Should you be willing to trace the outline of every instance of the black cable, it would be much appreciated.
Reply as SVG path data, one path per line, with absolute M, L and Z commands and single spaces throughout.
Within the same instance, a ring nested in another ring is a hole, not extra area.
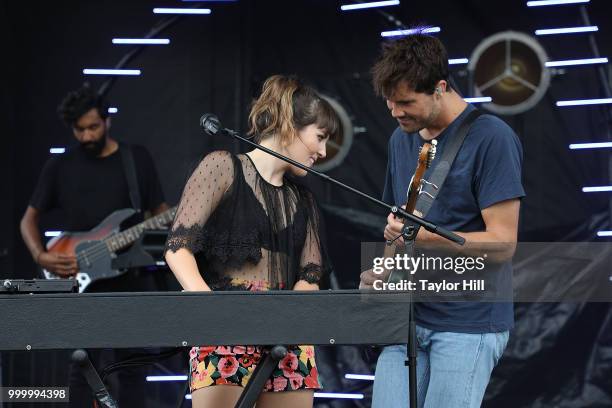
M 103 369 L 100 374 L 103 381 L 105 381 L 106 377 L 114 372 L 127 367 L 135 367 L 152 364 L 186 351 L 184 348 L 177 348 L 162 353 L 154 354 L 143 354 L 110 364 Z

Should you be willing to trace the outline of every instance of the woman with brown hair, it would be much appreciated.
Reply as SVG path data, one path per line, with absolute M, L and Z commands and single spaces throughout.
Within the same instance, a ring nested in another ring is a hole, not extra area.
M 167 243 L 166 261 L 186 291 L 234 290 L 317 290 L 325 266 L 319 236 L 319 214 L 312 194 L 286 175 L 305 176 L 305 171 L 256 149 L 241 156 L 222 151 L 213 152 L 204 157 L 187 182 Z M 277 75 L 266 80 L 260 97 L 254 102 L 249 116 L 250 132 L 256 142 L 309 167 L 325 156 L 327 139 L 338 137 L 341 131 L 340 121 L 332 107 L 311 88 L 294 78 Z M 193 407 L 230 407 L 234 405 L 261 357 L 261 348 L 257 346 L 203 346 L 192 348 L 190 355 L 190 385 Z M 321 388 L 312 346 L 293 346 L 268 380 L 257 403 L 257 407 L 312 407 L 314 390 Z

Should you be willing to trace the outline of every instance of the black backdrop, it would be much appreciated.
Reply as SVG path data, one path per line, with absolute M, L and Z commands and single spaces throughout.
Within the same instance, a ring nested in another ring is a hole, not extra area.
M 168 202 L 177 203 L 187 173 L 204 153 L 221 148 L 237 151 L 242 148 L 231 140 L 206 137 L 198 129 L 198 117 L 205 112 L 215 112 L 228 127 L 244 132 L 248 105 L 265 78 L 273 73 L 295 73 L 339 100 L 352 116 L 353 124 L 367 130 L 357 134 L 350 152 L 343 164 L 327 173 L 376 197 L 381 194 L 386 158 L 386 142 L 395 125 L 382 101 L 372 94 L 368 71 L 379 50 L 381 31 L 395 28 L 375 11 L 340 12 L 336 0 L 242 1 L 235 3 L 212 3 L 213 15 L 183 17 L 158 37 L 171 38 L 171 45 L 149 47 L 125 67 L 142 69 L 142 76 L 119 78 L 107 96 L 120 112 L 112 117 L 112 135 L 121 140 L 145 145 L 154 156 Z M 72 143 L 71 132 L 57 119 L 55 108 L 65 93 L 87 80 L 99 87 L 103 78 L 82 76 L 82 68 L 112 67 L 131 47 L 110 44 L 113 37 L 140 37 L 164 17 L 152 14 L 152 7 L 190 5 L 182 2 L 113 1 L 105 2 L 61 1 L 36 4 L 2 0 L 0 11 L 0 32 L 3 36 L 2 147 L 0 161 L 3 179 L 0 203 L 0 252 L 0 276 L 32 277 L 36 272 L 18 232 L 18 224 L 50 147 Z M 609 151 L 569 151 L 570 142 L 602 141 L 606 127 L 600 107 L 555 108 L 555 100 L 604 97 L 594 67 L 581 67 L 555 77 L 543 101 L 526 114 L 503 118 L 516 130 L 524 146 L 524 183 L 527 193 L 521 212 L 521 241 L 593 240 L 598 229 L 609 229 L 609 193 L 582 194 L 581 186 L 607 185 Z M 593 372 L 611 374 L 600 363 L 602 343 L 610 347 L 609 305 L 559 306 L 549 313 L 566 312 L 567 320 L 553 321 L 561 334 L 553 349 L 536 347 L 527 355 L 513 352 L 525 337 L 510 343 L 506 364 L 499 367 L 488 393 L 493 406 L 590 406 L 578 398 Z M 575 6 L 528 9 L 524 1 L 436 0 L 425 2 L 405 2 L 400 6 L 385 9 L 404 23 L 426 23 L 443 27 L 439 36 L 446 44 L 451 58 L 467 57 L 484 37 L 509 29 L 531 33 L 538 28 L 582 25 Z M 357 284 L 356 260 L 345 257 L 362 240 L 376 233 L 370 227 L 385 215 L 368 203 L 311 179 L 310 183 L 326 210 L 329 248 L 341 285 L 349 288 Z M 540 39 L 552 60 L 592 57 L 585 35 Z M 610 6 L 606 0 L 595 0 L 588 6 L 592 21 L 601 29 L 596 35 L 604 57 L 612 55 Z M 595 355 L 587 367 L 581 358 L 564 366 L 570 344 L 579 344 L 587 355 Z M 519 305 L 517 336 L 527 315 L 549 316 L 538 305 Z M 464 65 L 451 68 L 461 91 L 465 92 Z M 340 215 L 337 210 L 346 205 L 359 212 L 359 217 Z M 547 387 L 537 388 L 545 373 L 554 373 Z M 611 404 L 609 379 L 600 400 Z M 45 219 L 45 228 L 62 229 L 55 219 Z M 570 397 L 560 391 L 575 383 L 578 390 Z M 546 403 L 553 395 L 566 395 L 559 401 Z

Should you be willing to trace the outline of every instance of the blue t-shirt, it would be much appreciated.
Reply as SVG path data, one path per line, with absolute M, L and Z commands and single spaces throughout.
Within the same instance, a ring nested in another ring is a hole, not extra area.
M 522 147 L 514 131 L 503 121 L 493 115 L 481 115 L 472 125 L 444 183 L 425 219 L 452 231 L 465 232 L 485 231 L 485 224 L 481 215 L 482 210 L 498 202 L 525 196 L 521 181 Z M 422 302 L 415 305 L 415 317 L 418 324 L 432 330 L 477 333 L 505 331 L 513 327 L 513 303 L 469 302 Z M 407 134 L 398 127 L 394 132 L 389 142 L 389 154 L 383 200 L 389 204 L 404 205 L 411 176 L 416 169 L 419 149 L 425 142 L 418 133 Z M 436 156 L 441 158 L 448 138 L 452 136 L 465 116 L 475 108 L 470 105 L 436 138 L 438 142 Z M 500 276 L 503 282 L 511 284 L 511 266 L 506 264 Z M 426 180 L 435 166 L 435 159 L 434 164 L 425 174 Z

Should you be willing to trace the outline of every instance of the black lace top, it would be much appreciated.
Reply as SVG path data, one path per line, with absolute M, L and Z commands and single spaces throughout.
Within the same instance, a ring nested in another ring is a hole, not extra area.
M 190 177 L 185 187 L 173 225 L 169 234 L 166 249 L 176 252 L 179 248 L 186 248 L 194 254 L 201 274 L 212 290 L 227 289 L 252 289 L 253 282 L 265 282 L 264 286 L 271 289 L 292 288 L 296 281 L 304 280 L 310 283 L 318 283 L 322 275 L 323 265 L 319 234 L 319 216 L 312 194 L 286 177 L 282 186 L 275 186 L 262 179 L 248 155 L 233 155 L 225 151 L 217 151 L 209 154 L 202 160 Z

